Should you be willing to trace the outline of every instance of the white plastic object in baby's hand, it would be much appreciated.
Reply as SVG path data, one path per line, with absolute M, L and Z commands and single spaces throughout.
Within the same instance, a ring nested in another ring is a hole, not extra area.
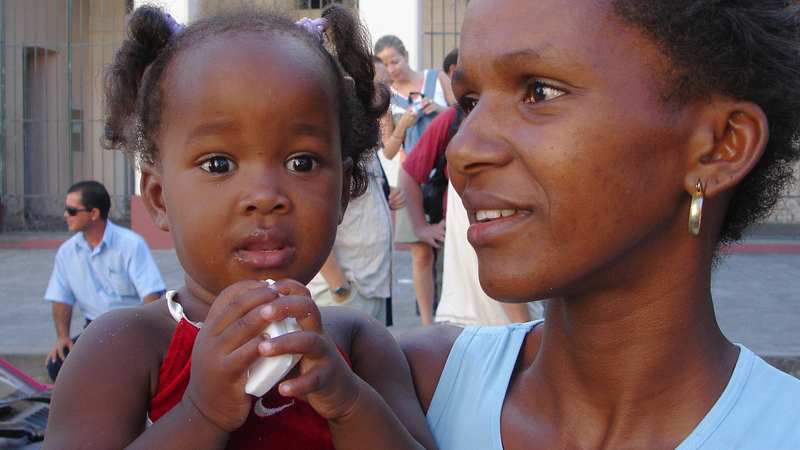
M 300 359 L 302 355 L 296 354 L 285 354 L 271 357 L 261 357 L 248 369 L 248 379 L 245 386 L 246 393 L 257 397 L 261 397 L 277 383 L 282 380 Z M 301 331 L 296 319 L 291 317 L 283 320 L 272 322 L 264 329 L 264 333 L 268 334 L 270 338 L 274 338 L 290 332 Z M 271 285 L 275 283 L 273 280 L 264 280 Z

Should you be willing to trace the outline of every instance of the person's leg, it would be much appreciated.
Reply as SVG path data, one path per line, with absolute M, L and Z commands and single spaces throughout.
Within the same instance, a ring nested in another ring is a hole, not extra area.
M 318 306 L 347 306 L 359 309 L 381 321 L 384 322 L 386 313 L 385 299 L 381 298 L 368 298 L 361 295 L 354 283 L 351 292 L 346 299 L 341 302 L 336 302 L 333 298 L 331 290 L 327 289 L 319 293 L 313 297 Z
M 434 295 L 433 274 L 433 266 L 434 260 L 433 249 L 427 244 L 418 242 L 411 244 L 412 268 L 412 273 L 415 292 L 423 325 L 429 325 L 433 324 L 433 299 Z
M 438 249 L 433 249 L 434 255 L 433 273 L 435 290 L 433 312 L 434 310 L 434 316 L 439 303 L 441 299 L 443 284 L 443 276 L 444 254 L 446 243 L 442 242 L 442 248 Z

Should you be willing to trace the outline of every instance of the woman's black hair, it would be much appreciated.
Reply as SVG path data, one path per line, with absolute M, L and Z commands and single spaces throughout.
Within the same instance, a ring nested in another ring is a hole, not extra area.
M 763 156 L 755 167 L 736 188 L 727 212 L 719 237 L 720 245 L 740 240 L 749 227 L 767 217 L 793 179 L 793 166 L 800 156 L 800 23 L 797 0 L 613 0 L 614 11 L 623 22 L 633 26 L 654 41 L 669 61 L 661 94 L 666 101 L 681 105 L 709 99 L 716 94 L 739 100 L 750 101 L 760 106 L 768 117 L 770 137 Z
M 362 194 L 368 185 L 365 163 L 370 151 L 380 144 L 379 118 L 387 111 L 389 98 L 387 88 L 374 82 L 374 69 L 366 31 L 353 12 L 343 5 L 331 4 L 323 10 L 322 15 L 328 22 L 323 44 L 314 36 L 281 12 L 244 6 L 223 10 L 218 13 L 195 22 L 178 33 L 173 33 L 171 24 L 160 8 L 152 6 L 141 6 L 132 13 L 128 26 L 128 37 L 117 52 L 115 60 L 107 70 L 104 85 L 106 122 L 102 146 L 109 149 L 121 149 L 142 161 L 155 162 L 159 151 L 156 144 L 161 123 L 162 79 L 168 65 L 179 52 L 211 36 L 233 33 L 252 33 L 296 39 L 318 52 L 330 68 L 338 98 L 342 153 L 353 160 L 354 165 L 351 178 L 350 191 L 352 198 Z

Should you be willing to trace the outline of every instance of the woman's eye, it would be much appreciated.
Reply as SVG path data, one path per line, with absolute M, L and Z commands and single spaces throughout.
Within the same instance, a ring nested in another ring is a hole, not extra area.
M 477 104 L 478 100 L 474 98 L 464 97 L 459 99 L 458 103 L 463 112 L 467 115 L 474 109 Z
M 236 163 L 229 158 L 221 156 L 213 156 L 204 161 L 200 166 L 204 170 L 211 173 L 225 173 L 236 169 L 237 167 Z
M 285 167 L 290 171 L 299 172 L 308 172 L 312 170 L 317 166 L 317 162 L 310 156 L 306 155 L 302 155 L 296 156 L 288 160 Z
M 565 92 L 559 89 L 540 82 L 533 82 L 528 88 L 524 102 L 525 103 L 538 103 L 543 101 L 552 100 L 565 94 Z

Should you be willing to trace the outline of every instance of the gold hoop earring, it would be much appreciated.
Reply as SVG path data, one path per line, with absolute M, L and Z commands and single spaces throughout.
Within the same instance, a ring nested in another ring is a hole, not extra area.
M 695 187 L 695 191 L 692 197 L 690 208 L 688 227 L 689 231 L 692 235 L 699 235 L 702 216 L 702 210 L 705 190 L 705 186 L 699 179 Z

